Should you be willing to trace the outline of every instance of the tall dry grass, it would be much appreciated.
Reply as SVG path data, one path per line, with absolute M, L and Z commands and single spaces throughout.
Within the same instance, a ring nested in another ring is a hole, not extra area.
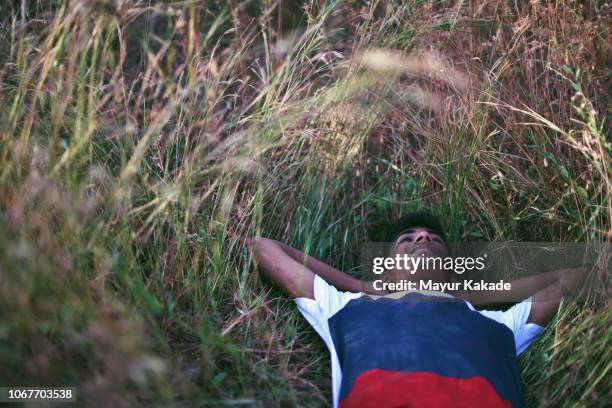
M 326 406 L 330 400 L 328 360 L 323 346 L 280 293 L 258 280 L 241 239 L 255 233 L 279 238 L 350 272 L 357 266 L 359 248 L 373 225 L 418 207 L 436 208 L 454 240 L 609 241 L 612 234 L 611 146 L 606 118 L 609 109 L 610 7 L 604 2 L 473 2 L 333 1 L 283 2 L 193 1 L 187 2 L 58 0 L 13 2 L 3 7 L 0 46 L 0 380 L 3 385 L 76 385 L 81 403 L 113 406 L 178 405 Z M 597 288 L 587 302 L 567 301 L 555 322 L 521 361 L 526 405 L 597 405 L 609 397 L 610 302 L 608 288 Z M 601 273 L 610 273 L 602 260 Z

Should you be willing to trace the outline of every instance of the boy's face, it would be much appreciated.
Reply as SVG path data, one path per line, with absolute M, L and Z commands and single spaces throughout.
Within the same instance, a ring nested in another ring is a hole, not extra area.
M 448 249 L 442 238 L 434 231 L 428 228 L 414 227 L 401 232 L 395 239 L 390 250 L 390 256 L 395 257 L 396 255 L 412 257 L 427 257 L 444 258 L 448 256 Z M 409 276 L 405 273 L 397 278 L 415 280 L 432 280 L 438 282 L 447 282 L 450 278 L 448 271 L 428 269 L 430 270 L 418 270 L 414 274 Z
M 448 251 L 446 245 L 440 236 L 431 229 L 419 227 L 410 228 L 398 234 L 393 243 L 391 252 L 394 254 L 406 254 L 410 256 L 419 256 L 421 255 L 433 257 L 444 257 L 448 256 Z

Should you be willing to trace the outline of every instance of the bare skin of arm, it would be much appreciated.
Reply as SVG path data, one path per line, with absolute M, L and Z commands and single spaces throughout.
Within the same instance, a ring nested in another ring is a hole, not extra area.
M 318 275 L 339 290 L 382 295 L 387 293 L 374 290 L 371 282 L 362 281 L 334 268 L 315 258 L 306 255 L 302 252 L 278 241 L 260 237 L 249 240 L 256 262 L 262 273 L 282 288 L 286 293 L 295 298 L 302 297 L 314 299 L 314 276 Z M 557 311 L 561 300 L 576 290 L 587 274 L 587 268 L 581 267 L 543 273 L 511 281 L 512 290 L 508 291 L 476 291 L 455 293 L 456 296 L 466 299 L 475 306 L 479 306 L 496 303 L 514 302 L 518 299 L 532 297 L 532 305 L 528 322 L 543 325 L 547 324 Z
M 541 325 L 546 325 L 558 310 L 561 300 L 575 291 L 585 279 L 588 271 L 586 266 L 543 273 L 511 281 L 511 291 L 477 291 L 465 292 L 457 295 L 467 300 L 475 306 L 479 306 L 496 303 L 514 302 L 518 299 L 532 297 L 532 305 L 528 323 L 535 323 Z
M 564 272 L 556 282 L 540 290 L 533 295 L 531 311 L 528 319 L 528 323 L 535 323 L 543 326 L 549 322 L 558 310 L 562 299 L 570 295 L 577 290 L 584 281 L 588 273 L 588 268 L 582 267 L 563 271 Z
M 258 266 L 263 274 L 280 286 L 286 293 L 295 298 L 302 297 L 314 299 L 313 284 L 315 275 L 318 275 L 330 284 L 343 291 L 373 293 L 372 284 L 355 278 L 313 257 L 306 255 L 302 252 L 278 241 L 260 237 L 249 240 Z

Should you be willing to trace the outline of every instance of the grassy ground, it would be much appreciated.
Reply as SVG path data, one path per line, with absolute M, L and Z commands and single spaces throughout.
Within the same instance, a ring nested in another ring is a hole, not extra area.
M 329 363 L 323 344 L 278 291 L 259 281 L 241 238 L 258 233 L 280 239 L 347 271 L 358 267 L 359 249 L 372 225 L 419 207 L 435 208 L 454 239 L 593 242 L 612 238 L 612 147 L 609 136 L 610 5 L 597 1 L 441 1 L 188 1 L 184 2 L 23 0 L 3 4 L 0 14 L 0 385 L 77 385 L 80 402 L 112 406 L 161 405 L 327 406 L 330 400 Z M 565 303 L 557 319 L 520 362 L 527 406 L 598 406 L 610 401 L 611 308 L 606 289 L 594 288 L 587 301 Z

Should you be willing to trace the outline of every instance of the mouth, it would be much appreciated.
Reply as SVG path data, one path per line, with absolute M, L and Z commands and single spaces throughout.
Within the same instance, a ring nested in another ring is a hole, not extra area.
M 429 253 L 434 253 L 435 251 L 435 249 L 431 247 L 432 246 L 426 243 L 415 243 L 413 247 L 411 247 L 415 250 Z
M 404 243 L 406 243 L 410 245 L 403 250 L 408 251 L 412 253 L 416 253 L 420 254 L 422 253 L 429 256 L 436 254 L 438 251 L 434 243 L 430 242 L 415 242 L 405 238 L 403 238 L 398 240 L 395 246 L 397 248 Z

